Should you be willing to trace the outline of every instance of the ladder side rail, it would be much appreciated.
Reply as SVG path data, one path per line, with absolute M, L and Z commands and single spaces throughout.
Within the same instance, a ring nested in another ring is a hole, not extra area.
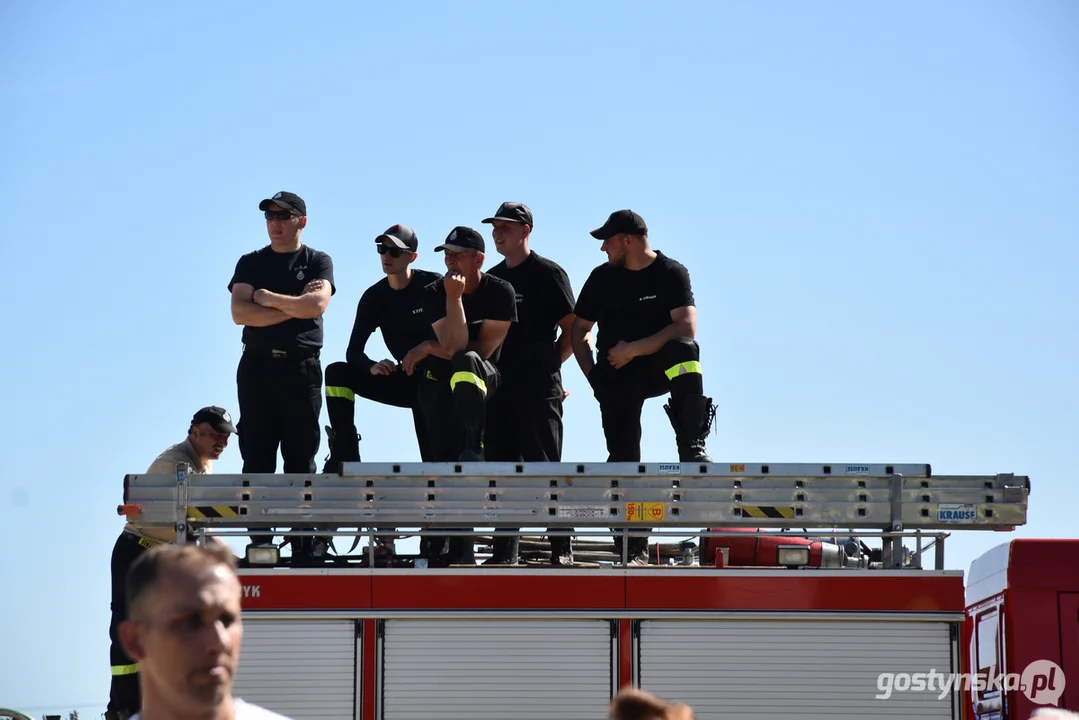
M 570 477 L 594 475 L 688 477 L 705 475 L 710 476 L 740 477 L 745 475 L 863 477 L 887 477 L 897 473 L 909 477 L 932 477 L 931 466 L 926 463 L 737 463 L 720 462 L 704 463 L 677 462 L 673 463 L 593 462 L 576 463 L 568 462 L 525 462 L 519 463 L 497 462 L 385 463 L 347 462 L 342 465 L 341 475 L 346 477 L 395 476 L 435 477 L 440 476 L 470 475 L 482 477 L 499 476 L 536 476 L 560 475 Z
M 156 525 L 175 524 L 179 539 L 184 537 L 188 518 L 217 524 L 254 525 L 295 522 L 425 524 L 453 519 L 460 524 L 484 525 L 536 524 L 553 526 L 632 522 L 625 515 L 633 504 L 659 503 L 664 506 L 656 524 L 685 527 L 721 524 L 740 526 L 869 526 L 893 529 L 997 529 L 1025 524 L 1030 478 L 1005 473 L 992 476 L 944 476 L 931 479 L 817 476 L 791 480 L 774 476 L 677 478 L 643 477 L 619 478 L 609 475 L 565 486 L 548 474 L 529 478 L 489 476 L 482 482 L 460 483 L 457 477 L 429 478 L 419 488 L 415 478 L 359 478 L 328 475 L 190 475 L 178 468 L 176 476 L 171 476 L 129 475 L 124 479 L 129 503 L 142 509 L 132 521 Z M 890 486 L 886 496 L 879 487 Z

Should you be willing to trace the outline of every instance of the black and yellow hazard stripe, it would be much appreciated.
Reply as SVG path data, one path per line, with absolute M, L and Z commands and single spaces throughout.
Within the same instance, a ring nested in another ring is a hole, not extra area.
M 776 519 L 785 518 L 795 518 L 795 508 L 787 506 L 742 506 L 741 511 L 743 516 L 758 518 L 772 518 Z
M 197 507 L 189 507 L 187 515 L 188 519 L 225 518 L 239 517 L 239 506 L 199 506 Z

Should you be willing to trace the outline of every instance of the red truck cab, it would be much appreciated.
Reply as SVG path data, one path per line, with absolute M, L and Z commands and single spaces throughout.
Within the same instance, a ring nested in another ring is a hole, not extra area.
M 988 551 L 973 562 L 968 576 L 966 606 L 966 669 L 970 689 L 964 693 L 967 717 L 977 720 L 1026 720 L 1042 706 L 1079 711 L 1079 539 L 1016 539 Z

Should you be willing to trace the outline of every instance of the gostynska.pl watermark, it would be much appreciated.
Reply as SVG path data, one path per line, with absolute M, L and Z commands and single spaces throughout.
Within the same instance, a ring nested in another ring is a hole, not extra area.
M 921 692 L 936 692 L 941 700 L 954 691 L 1002 692 L 1021 691 L 1033 704 L 1057 706 L 1065 687 L 1065 678 L 1062 668 L 1054 662 L 1045 659 L 1032 662 L 1020 673 L 1010 673 L 1000 674 L 993 670 L 989 673 L 942 673 L 934 669 L 926 673 L 882 673 L 878 676 L 877 685 L 879 692 L 874 698 L 885 700 L 891 698 L 894 693 Z

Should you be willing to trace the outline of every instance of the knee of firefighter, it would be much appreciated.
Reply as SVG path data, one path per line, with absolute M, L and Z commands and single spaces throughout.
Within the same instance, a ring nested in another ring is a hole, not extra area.
M 671 340 L 667 342 L 662 351 L 671 361 L 676 362 L 699 361 L 700 357 L 700 351 L 698 343 L 693 339 L 689 337 L 683 336 Z
M 347 385 L 349 376 L 349 365 L 345 362 L 335 362 L 326 366 L 324 379 L 327 386 L 340 386 Z
M 483 359 L 476 351 L 463 351 L 455 354 L 451 360 L 451 364 L 454 371 L 466 371 L 479 374 L 482 370 Z
M 452 374 L 450 380 L 450 390 L 456 392 L 462 386 L 476 388 L 483 396 L 487 396 L 489 390 L 484 367 L 484 362 L 480 355 L 472 351 L 459 353 L 453 356 L 452 363 Z

